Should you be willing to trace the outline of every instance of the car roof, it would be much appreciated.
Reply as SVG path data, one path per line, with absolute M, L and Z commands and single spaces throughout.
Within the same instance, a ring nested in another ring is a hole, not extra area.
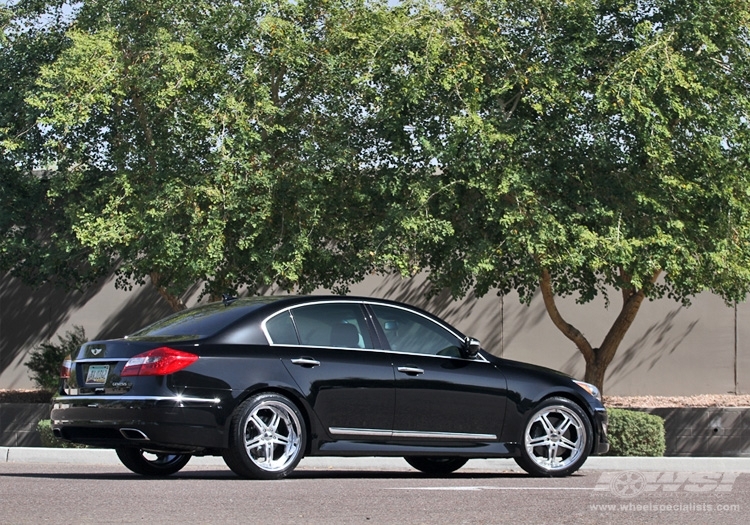
M 253 318 L 259 321 L 277 312 L 303 305 L 335 302 L 380 304 L 400 308 L 406 308 L 449 328 L 460 336 L 461 332 L 444 320 L 417 307 L 396 301 L 372 297 L 326 294 L 324 295 L 291 295 L 253 296 L 237 298 L 226 298 L 222 301 L 201 304 L 166 317 L 131 334 L 127 338 L 135 340 L 163 335 L 203 338 L 229 330 L 246 320 Z M 178 325 L 184 325 L 184 333 Z

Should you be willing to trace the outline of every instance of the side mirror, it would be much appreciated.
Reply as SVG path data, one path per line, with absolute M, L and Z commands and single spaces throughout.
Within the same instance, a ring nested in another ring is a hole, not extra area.
M 462 352 L 465 358 L 473 358 L 477 356 L 481 347 L 480 341 L 474 338 L 466 337 L 463 344 L 462 348 Z

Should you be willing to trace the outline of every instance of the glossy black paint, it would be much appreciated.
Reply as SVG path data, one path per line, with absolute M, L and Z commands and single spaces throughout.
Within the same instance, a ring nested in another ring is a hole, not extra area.
M 491 356 L 483 350 L 474 358 L 463 357 L 460 349 L 465 336 L 438 318 L 403 304 L 378 299 L 329 296 L 293 296 L 242 300 L 188 310 L 124 339 L 86 343 L 73 358 L 72 376 L 62 384 L 51 414 L 54 433 L 68 440 L 105 447 L 142 447 L 158 451 L 214 455 L 227 448 L 231 419 L 240 404 L 254 394 L 274 392 L 286 396 L 300 409 L 307 429 L 306 455 L 346 455 L 503 457 L 516 456 L 528 413 L 541 401 L 552 396 L 565 397 L 577 403 L 589 417 L 594 431 L 593 453 L 606 451 L 606 413 L 600 402 L 566 376 L 553 371 Z M 201 357 L 186 369 L 165 376 L 121 377 L 120 373 L 129 357 L 162 346 L 196 354 Z M 456 344 L 445 349 L 448 355 L 429 355 L 408 351 L 416 347 L 413 341 L 395 344 L 398 322 L 386 318 L 392 311 L 394 319 L 412 315 Z M 360 347 L 336 348 L 314 329 L 323 321 L 350 314 L 343 323 L 357 325 Z M 289 324 L 282 316 L 290 315 L 299 337 L 308 338 L 316 344 L 271 344 L 264 323 L 278 315 L 280 328 Z M 104 384 L 86 384 L 90 366 L 109 366 L 109 374 Z M 303 334 L 304 322 L 312 329 Z M 332 318 L 315 315 L 319 311 Z

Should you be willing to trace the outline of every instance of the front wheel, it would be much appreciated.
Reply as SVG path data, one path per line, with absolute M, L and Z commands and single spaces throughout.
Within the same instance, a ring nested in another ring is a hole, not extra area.
M 229 468 L 241 477 L 267 480 L 284 478 L 292 472 L 302 458 L 306 441 L 306 432 L 303 418 L 297 407 L 286 397 L 276 394 L 260 394 L 250 398 L 240 405 L 234 415 L 231 425 L 229 447 L 223 454 L 225 462 Z
M 123 465 L 133 472 L 145 476 L 169 476 L 181 470 L 191 459 L 191 455 L 187 454 L 173 454 L 157 452 L 150 452 L 143 449 L 129 447 L 127 448 L 117 448 L 116 452 Z
M 433 475 L 447 475 L 461 468 L 468 460 L 468 458 L 456 457 L 436 457 L 414 456 L 409 456 L 404 458 L 409 465 L 426 474 Z
M 515 458 L 517 464 L 532 476 L 561 477 L 571 474 L 580 468 L 587 458 L 592 448 L 593 432 L 589 418 L 577 404 L 565 398 L 550 398 L 539 404 L 529 416 L 520 440 L 520 456 Z

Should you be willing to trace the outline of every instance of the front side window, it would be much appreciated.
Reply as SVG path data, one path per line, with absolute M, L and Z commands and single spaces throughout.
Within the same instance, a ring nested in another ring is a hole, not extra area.
M 443 327 L 427 318 L 407 310 L 380 305 L 371 305 L 372 308 L 392 350 L 399 352 L 457 357 L 461 357 L 461 340 Z

